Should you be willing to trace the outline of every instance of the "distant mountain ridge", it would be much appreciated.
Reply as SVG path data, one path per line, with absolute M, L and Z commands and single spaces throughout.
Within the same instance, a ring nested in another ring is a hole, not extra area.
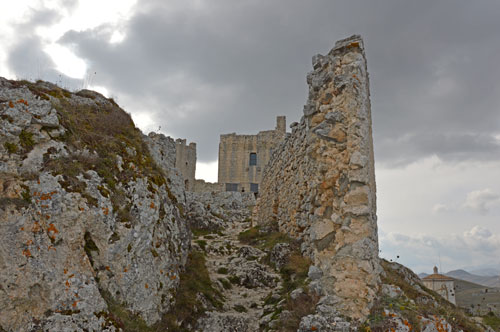
M 470 273 L 464 270 L 458 269 L 460 270 L 454 270 L 444 274 L 450 277 L 467 281 L 485 286 L 490 287 L 500 287 L 500 276 L 482 276 Z

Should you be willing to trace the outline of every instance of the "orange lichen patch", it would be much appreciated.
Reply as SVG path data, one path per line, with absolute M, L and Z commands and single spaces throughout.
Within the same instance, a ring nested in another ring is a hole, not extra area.
M 24 227 L 21 227 L 20 230 L 23 231 L 24 231 Z
M 109 213 L 109 208 L 105 207 L 107 208 L 102 208 L 104 215 L 108 215 Z
M 52 195 L 49 193 L 42 193 L 40 196 L 40 200 L 43 200 L 41 201 L 52 199 Z
M 58 231 L 53 223 L 50 223 L 48 228 L 47 231 L 50 232 L 54 233 L 55 234 L 59 233 L 59 231 Z
M 12 108 L 14 107 L 14 103 L 11 101 L 9 101 L 9 107 Z
M 150 204 L 150 208 L 154 209 L 155 208 L 155 204 L 153 202 Z
M 68 270 L 66 268 L 63 270 L 65 275 L 66 273 L 67 275 Z
M 41 208 L 47 208 L 50 206 L 46 205 L 41 205 Z
M 127 272 L 129 270 L 125 267 L 123 271 L 123 272 Z
M 318 329 L 314 326 L 311 326 L 311 331 L 315 331 Z
M 18 103 L 25 104 L 23 105 L 28 106 L 28 102 L 27 101 L 23 99 L 20 99 L 16 102 Z
M 45 217 L 48 221 L 50 219 L 50 215 L 46 215 Z
M 358 42 L 354 42 L 350 43 L 348 46 L 347 44 L 347 48 L 352 48 L 359 47 L 360 45 L 360 43 Z
M 105 269 L 108 271 L 110 271 L 110 267 L 109 266 L 105 266 Z
M 41 231 L 41 229 L 40 225 L 38 221 L 37 221 L 33 224 L 32 231 L 33 233 L 37 233 Z
M 31 253 L 29 249 L 24 249 L 22 253 L 26 258 L 32 257 Z
M 77 305 L 78 301 L 74 301 L 72 304 L 72 308 L 73 306 L 75 308 Z
M 163 270 L 160 270 L 160 273 L 163 274 Z
M 404 319 L 403 322 L 403 324 L 407 326 L 408 327 L 410 332 L 414 329 L 413 328 L 411 324 L 410 324 L 408 320 Z
M 68 279 L 70 279 L 76 275 L 72 274 L 69 276 L 68 275 Z
M 32 244 L 33 244 L 33 239 L 32 241 L 31 239 L 27 241 L 26 245 L 28 246 Z
M 66 280 L 65 283 L 66 287 L 70 287 L 70 284 L 68 280 Z
M 48 246 L 48 251 L 52 250 L 51 249 L 55 251 L 57 251 L 55 247 L 51 245 Z
M 170 278 L 171 280 L 175 280 L 176 279 L 176 275 L 172 275 Z
M 147 290 L 149 287 L 149 286 L 146 282 L 145 287 Z
M 37 183 L 38 184 L 40 184 L 40 180 L 38 178 Z
M 84 208 L 82 207 L 79 208 L 80 211 L 84 211 Z

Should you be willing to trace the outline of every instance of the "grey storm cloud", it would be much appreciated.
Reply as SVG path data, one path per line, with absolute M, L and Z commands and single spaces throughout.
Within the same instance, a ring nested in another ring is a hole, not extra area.
M 192 1 L 141 0 L 137 3 L 132 17 L 119 25 L 126 37 L 121 43 L 108 43 L 116 27 L 108 24 L 86 31 L 68 31 L 59 42 L 70 47 L 90 65 L 90 70 L 97 73 L 95 82 L 108 88 L 127 104 L 127 111 L 152 111 L 156 124 L 171 135 L 198 142 L 198 160 L 207 161 L 216 159 L 219 134 L 230 132 L 250 133 L 273 128 L 275 115 L 286 115 L 289 122 L 299 120 L 307 95 L 306 74 L 311 68 L 311 56 L 317 53 L 327 53 L 335 41 L 352 34 L 361 34 L 365 41 L 370 77 L 376 158 L 380 162 L 398 166 L 433 154 L 447 160 L 479 159 L 483 160 L 498 159 L 500 146 L 494 136 L 500 134 L 500 68 L 497 64 L 500 51 L 500 2 L 454 0 L 392 1 L 269 0 L 239 1 L 226 0 L 201 2 L 201 7 L 194 6 Z M 21 62 L 14 53 L 41 45 L 27 42 L 27 37 L 12 50 L 10 65 L 16 70 Z
M 62 85 L 74 88 L 82 86 L 79 80 L 73 79 L 61 73 L 55 69 L 56 65 L 48 55 L 43 50 L 44 46 L 42 41 L 34 32 L 37 27 L 53 25 L 62 18 L 61 14 L 55 10 L 47 10 L 49 9 L 39 10 L 31 9 L 29 13 L 29 19 L 25 22 L 15 25 L 17 41 L 9 51 L 8 56 L 8 64 L 11 70 L 16 73 L 17 77 L 22 79 L 35 80 L 41 78 Z M 74 8 L 76 1 L 65 1 L 64 4 L 67 4 L 70 8 Z

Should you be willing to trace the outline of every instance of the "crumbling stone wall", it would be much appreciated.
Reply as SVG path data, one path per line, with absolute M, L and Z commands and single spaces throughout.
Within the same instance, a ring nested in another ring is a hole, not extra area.
M 258 191 L 258 186 L 260 185 L 265 166 L 269 160 L 274 149 L 278 145 L 282 142 L 286 134 L 286 118 L 278 115 L 276 128 L 273 130 L 262 131 L 255 135 L 238 135 L 235 133 L 220 135 L 218 174 L 218 183 L 223 185 L 223 190 L 228 190 L 225 184 L 234 184 L 238 186 L 234 189 L 238 191 Z M 250 165 L 250 153 L 256 153 L 256 165 Z M 251 184 L 257 185 L 257 190 L 252 190 Z
M 185 182 L 185 186 L 186 190 L 192 190 L 194 183 L 195 179 L 196 161 L 196 143 L 192 142 L 187 146 L 185 139 L 176 139 L 176 168 L 180 170 L 183 176 Z
M 313 71 L 308 74 L 309 96 L 301 122 L 291 124 L 292 132 L 276 150 L 265 169 L 255 215 L 258 223 L 277 222 L 281 231 L 303 240 L 302 251 L 313 259 L 317 290 L 324 296 L 332 298 L 336 308 L 343 314 L 360 320 L 367 316 L 378 287 L 380 268 L 378 257 L 378 245 L 376 217 L 376 194 L 368 77 L 363 42 L 358 35 L 336 42 L 335 46 L 326 56 L 318 55 L 313 57 Z
M 149 142 L 149 146 L 152 154 L 159 164 L 170 169 L 175 168 L 180 174 L 184 183 L 183 185 L 185 190 L 193 190 L 195 180 L 196 162 L 196 143 L 193 142 L 188 145 L 186 143 L 186 139 L 175 139 L 158 133 L 152 132 L 144 139 Z
M 192 192 L 196 192 L 200 193 L 205 192 L 220 192 L 225 190 L 224 184 L 207 182 L 203 180 L 199 179 L 195 179 L 193 187 L 191 190 Z

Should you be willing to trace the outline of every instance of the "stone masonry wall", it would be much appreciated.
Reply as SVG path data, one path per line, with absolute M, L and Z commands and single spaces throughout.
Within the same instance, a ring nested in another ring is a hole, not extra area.
M 196 143 L 192 142 L 188 146 L 185 139 L 176 139 L 176 168 L 180 170 L 183 176 L 185 182 L 185 186 L 186 190 L 192 190 L 194 183 L 195 179 L 196 161 Z
M 172 138 L 159 133 L 151 132 L 144 139 L 149 142 L 151 152 L 159 164 L 175 172 L 179 172 L 183 182 L 184 190 L 193 190 L 195 180 L 196 160 L 196 143 L 190 143 L 188 146 L 185 139 L 179 139 L 175 140 Z M 174 168 L 177 170 L 172 170 Z
M 286 120 L 284 116 L 278 116 L 275 130 L 262 131 L 255 135 L 238 135 L 235 133 L 221 135 L 220 139 L 219 150 L 218 183 L 223 185 L 223 190 L 226 190 L 226 183 L 238 184 L 238 191 L 251 192 L 250 184 L 252 183 L 260 185 L 264 168 L 271 156 L 273 150 L 284 138 L 286 134 Z M 250 153 L 256 153 L 257 157 L 257 165 L 249 165 L 250 157 Z
M 276 150 L 265 170 L 254 218 L 260 223 L 277 222 L 281 231 L 303 240 L 302 251 L 313 259 L 316 288 L 323 297 L 327 297 L 342 314 L 358 319 L 366 318 L 378 288 L 380 268 L 378 256 L 378 245 L 376 217 L 376 194 L 368 76 L 362 39 L 357 35 L 336 43 L 335 47 L 326 56 L 318 55 L 313 57 L 313 71 L 308 74 L 309 96 L 301 122 L 291 124 L 292 132 Z

